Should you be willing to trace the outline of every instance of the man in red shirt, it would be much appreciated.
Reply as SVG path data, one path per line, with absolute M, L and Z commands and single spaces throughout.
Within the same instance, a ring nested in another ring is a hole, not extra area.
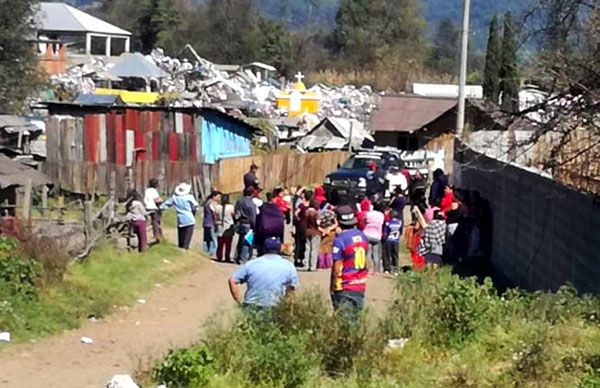
M 338 219 L 342 232 L 334 241 L 332 255 L 333 263 L 331 281 L 331 293 L 334 310 L 345 310 L 353 315 L 363 310 L 368 274 L 373 265 L 367 257 L 368 240 L 362 231 L 356 229 L 357 219 L 353 209 L 349 206 L 340 206 L 336 211 Z

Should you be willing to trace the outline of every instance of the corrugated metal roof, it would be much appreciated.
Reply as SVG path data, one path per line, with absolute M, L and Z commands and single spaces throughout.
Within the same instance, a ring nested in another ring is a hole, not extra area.
M 103 95 L 91 94 L 80 94 L 74 101 L 75 104 L 96 106 L 98 105 L 105 106 L 118 105 L 122 105 L 123 103 L 121 99 L 118 95 Z
M 113 75 L 122 78 L 130 77 L 149 78 L 160 78 L 168 76 L 165 72 L 140 53 L 125 53 L 120 56 L 120 61 L 112 68 L 107 72 Z
M 4 189 L 4 188 L 12 186 L 22 186 L 26 184 L 28 180 L 31 180 L 33 187 L 49 185 L 53 183 L 49 177 L 38 171 L 29 167 L 25 166 L 18 162 L 12 160 L 4 155 L 0 154 L 0 188 Z
M 39 4 L 40 9 L 37 17 L 38 27 L 41 31 L 81 32 L 91 32 L 112 35 L 120 35 L 131 36 L 130 32 L 113 25 L 80 10 L 64 3 L 57 3 L 43 2 Z
M 0 129 L 1 129 L 8 133 L 21 132 L 27 133 L 32 132 L 37 132 L 42 131 L 37 126 L 31 123 L 26 119 L 24 117 L 8 115 L 0 115 Z
M 413 132 L 421 128 L 455 107 L 457 103 L 457 99 L 437 98 L 429 98 L 420 96 L 408 95 L 400 96 L 384 96 L 378 109 L 372 117 L 371 126 L 372 130 L 376 132 Z

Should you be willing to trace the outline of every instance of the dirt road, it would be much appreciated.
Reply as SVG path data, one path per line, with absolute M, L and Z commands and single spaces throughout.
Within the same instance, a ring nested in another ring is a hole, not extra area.
M 0 386 L 25 388 L 32 387 L 58 387 L 65 388 L 102 387 L 115 374 L 131 374 L 141 365 L 149 365 L 172 347 L 186 346 L 198 338 L 203 323 L 207 318 L 220 311 L 230 311 L 233 307 L 228 292 L 226 280 L 236 267 L 229 265 L 212 263 L 207 260 L 190 273 L 169 285 L 161 286 L 144 296 L 146 303 L 138 303 L 97 322 L 88 322 L 82 328 L 51 337 L 40 342 L 18 345 L 0 351 Z M 380 310 L 392 296 L 393 281 L 380 276 L 370 278 L 367 303 L 376 310 Z M 317 288 L 326 294 L 329 273 L 324 271 L 316 273 L 301 273 L 301 286 L 304 290 Z M 92 338 L 94 342 L 89 345 L 81 344 L 80 339 L 84 336 Z

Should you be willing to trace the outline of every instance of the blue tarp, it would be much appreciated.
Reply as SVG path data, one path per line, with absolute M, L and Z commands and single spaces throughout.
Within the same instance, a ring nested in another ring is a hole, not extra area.
M 251 144 L 252 134 L 250 129 L 242 124 L 231 120 L 227 120 L 212 113 L 205 113 L 201 122 L 202 140 L 202 152 L 205 163 L 214 164 L 218 159 L 247 156 L 251 155 Z

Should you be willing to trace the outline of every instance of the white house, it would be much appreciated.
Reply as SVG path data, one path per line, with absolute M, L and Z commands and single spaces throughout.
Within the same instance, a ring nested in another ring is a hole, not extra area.
M 68 46 L 70 54 L 110 56 L 118 56 L 130 50 L 130 44 L 131 32 L 125 30 L 104 21 L 67 4 L 59 3 L 41 2 L 36 20 L 38 33 L 38 38 L 56 40 Z

